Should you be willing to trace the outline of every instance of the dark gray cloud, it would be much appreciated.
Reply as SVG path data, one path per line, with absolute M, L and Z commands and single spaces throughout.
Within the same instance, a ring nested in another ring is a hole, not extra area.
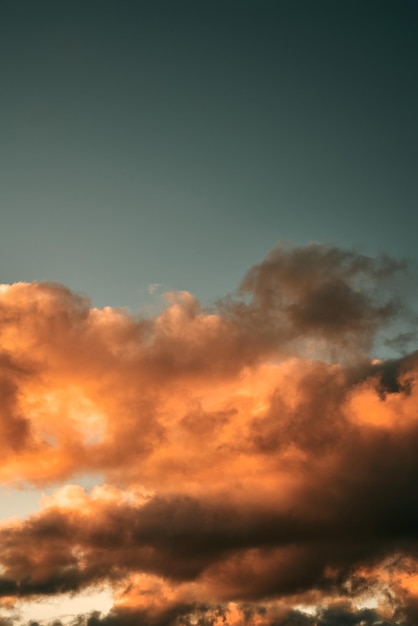
M 397 275 L 405 270 L 407 264 L 384 257 L 373 258 L 354 252 L 315 244 L 301 248 L 291 249 L 278 248 L 270 253 L 262 263 L 251 268 L 242 281 L 239 292 L 246 299 L 229 301 L 230 312 L 251 329 L 251 333 L 262 337 L 270 345 L 279 342 L 285 343 L 303 337 L 312 337 L 325 340 L 331 350 L 342 348 L 357 351 L 370 349 L 378 330 L 401 312 L 402 308 L 399 299 L 393 296 L 387 288 L 395 283 Z

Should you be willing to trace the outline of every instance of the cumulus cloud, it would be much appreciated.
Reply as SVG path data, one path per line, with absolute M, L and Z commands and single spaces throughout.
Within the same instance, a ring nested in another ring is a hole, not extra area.
M 330 348 L 354 349 L 358 353 L 360 348 L 369 349 L 373 343 L 376 331 L 399 311 L 399 301 L 387 293 L 386 287 L 400 271 L 405 269 L 405 264 L 385 257 L 372 258 L 349 251 L 317 245 L 313 245 L 302 248 L 288 250 L 279 248 L 271 252 L 262 263 L 251 268 L 241 283 L 239 294 L 248 296 L 247 301 L 229 301 L 235 314 L 246 319 L 254 333 L 264 332 L 268 345 L 274 345 L 274 341 L 284 343 L 297 339 L 310 337 L 327 341 Z
M 400 320 L 405 308 L 395 288 L 406 266 L 385 257 L 374 258 L 321 245 L 297 249 L 277 249 L 246 274 L 239 289 L 209 311 L 187 292 L 167 294 L 167 307 L 154 318 L 140 318 L 118 309 L 94 309 L 87 300 L 56 284 L 16 284 L 0 290 L 0 436 L 2 443 L 0 480 L 10 484 L 57 485 L 82 473 L 102 472 L 106 483 L 89 494 L 76 485 L 58 488 L 53 496 L 44 499 L 40 511 L 22 521 L 6 520 L 0 525 L 0 605 L 89 589 L 111 583 L 115 594 L 114 609 L 107 615 L 79 615 L 73 622 L 83 626 L 143 624 L 326 626 L 416 623 L 418 600 L 418 500 L 415 493 L 418 470 L 418 358 L 413 352 L 386 360 L 373 358 L 370 351 L 385 341 L 384 329 Z M 413 337 L 413 329 L 405 328 L 404 334 Z

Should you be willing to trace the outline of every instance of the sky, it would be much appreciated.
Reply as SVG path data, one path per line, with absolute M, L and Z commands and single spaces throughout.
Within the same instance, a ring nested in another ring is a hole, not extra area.
M 415 626 L 418 622 L 418 383 L 417 326 L 418 4 L 416 0 L 82 0 L 3 0 L 0 7 L 0 442 L 0 626 Z

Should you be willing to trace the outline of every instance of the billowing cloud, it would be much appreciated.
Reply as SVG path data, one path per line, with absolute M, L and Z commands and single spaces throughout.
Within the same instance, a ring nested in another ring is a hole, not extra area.
M 79 625 L 177 624 L 315 626 L 415 624 L 418 612 L 418 501 L 415 490 L 418 473 L 418 357 L 412 352 L 384 360 L 371 353 L 385 342 L 385 329 L 400 326 L 405 309 L 396 290 L 405 264 L 321 246 L 297 249 L 278 249 L 247 273 L 238 291 L 206 310 L 189 293 L 166 294 L 167 306 L 154 318 L 140 318 L 120 309 L 95 309 L 83 298 L 56 284 L 14 284 L 0 290 L 0 436 L 2 443 L 0 480 L 7 484 L 58 485 L 81 474 L 102 472 L 106 483 L 88 493 L 76 485 L 58 488 L 37 513 L 24 520 L 4 520 L 0 527 L 0 594 L 3 606 L 63 593 L 76 593 L 110 583 L 114 589 L 114 609 L 106 616 L 95 613 L 74 618 Z M 414 329 L 404 327 L 403 334 L 412 337 Z

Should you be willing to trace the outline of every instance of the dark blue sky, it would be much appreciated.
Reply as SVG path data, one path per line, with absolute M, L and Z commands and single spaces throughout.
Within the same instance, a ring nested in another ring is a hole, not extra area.
M 417 216 L 418 4 L 415 0 L 292 1 L 246 0 L 157 1 L 103 0 L 63 1 L 3 0 L 0 7 L 1 153 L 0 174 L 0 255 L 2 282 L 53 280 L 90 295 L 96 305 L 127 305 L 136 309 L 148 301 L 147 285 L 159 282 L 160 290 L 187 289 L 207 302 L 232 290 L 250 265 L 259 261 L 280 239 L 299 244 L 315 241 L 416 258 Z

